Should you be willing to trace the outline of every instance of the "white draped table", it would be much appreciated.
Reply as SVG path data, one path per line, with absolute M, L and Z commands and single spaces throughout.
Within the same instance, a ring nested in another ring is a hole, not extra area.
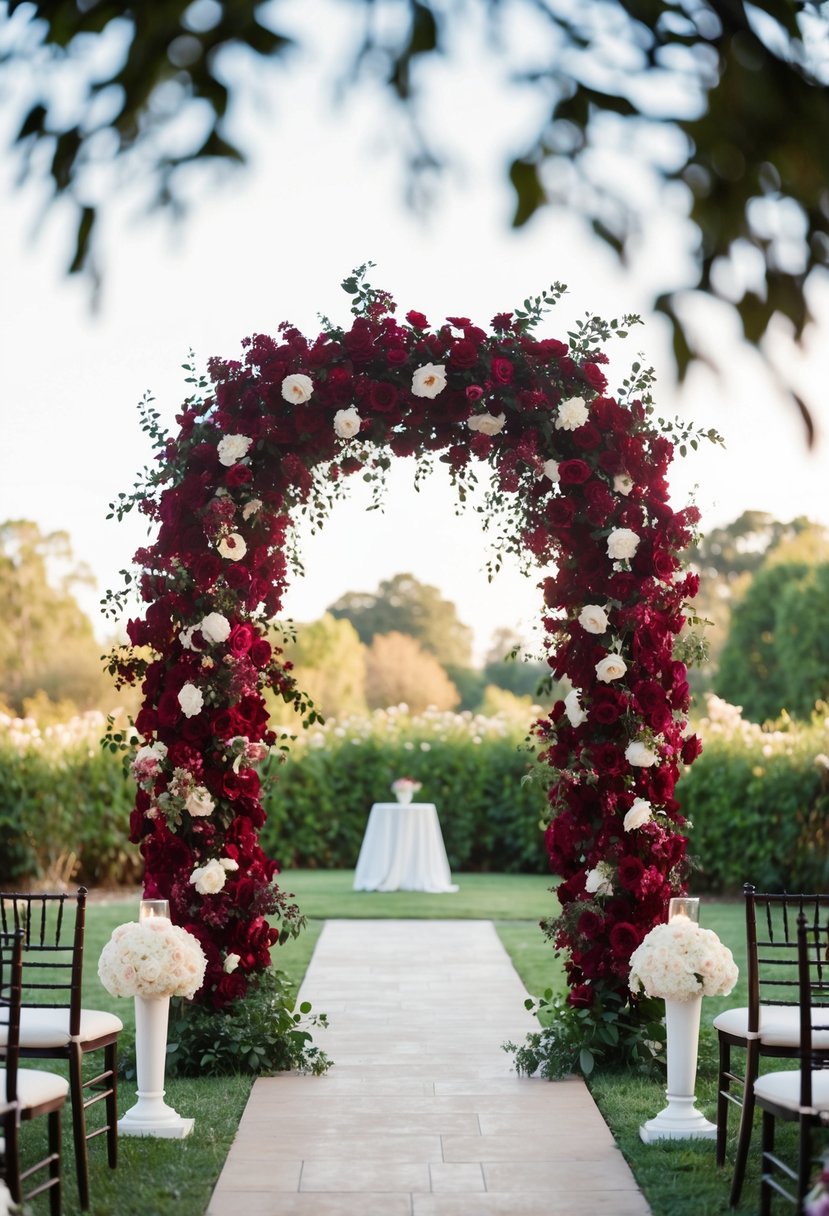
M 384 891 L 406 890 L 433 893 L 450 893 L 459 888 L 451 882 L 451 875 L 436 808 L 433 803 L 374 803 L 371 809 L 359 855 L 353 886 L 353 890 Z

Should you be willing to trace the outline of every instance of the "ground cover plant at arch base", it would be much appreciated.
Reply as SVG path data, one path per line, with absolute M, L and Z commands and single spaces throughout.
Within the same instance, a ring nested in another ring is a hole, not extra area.
M 110 668 L 122 682 L 140 683 L 144 702 L 134 724 L 142 743 L 132 762 L 138 788 L 130 829 L 145 861 L 145 895 L 170 899 L 173 920 L 197 936 L 207 955 L 206 981 L 196 1000 L 209 1007 L 226 1008 L 270 965 L 270 948 L 302 922 L 277 883 L 278 865 L 260 849 L 262 763 L 276 743 L 262 693 L 270 687 L 309 719 L 315 712 L 293 680 L 273 627 L 287 586 L 296 517 L 303 511 L 319 525 L 353 473 L 378 484 L 394 457 L 416 457 L 418 482 L 435 458 L 447 465 L 462 503 L 470 495 L 481 461 L 490 466 L 494 479 L 479 509 L 483 527 L 493 534 L 494 566 L 509 551 L 537 573 L 547 660 L 554 678 L 568 680 L 573 690 L 530 728 L 550 793 L 546 845 L 561 907 L 547 931 L 564 956 L 571 1008 L 602 1009 L 609 997 L 627 1005 L 629 957 L 686 882 L 686 837 L 675 788 L 681 769 L 699 754 L 699 740 L 688 731 L 686 662 L 694 637 L 684 627 L 698 579 L 679 560 L 699 518 L 695 508 L 671 509 L 666 478 L 676 447 L 696 446 L 699 435 L 653 418 L 650 372 L 637 365 L 614 397 L 609 393 L 602 345 L 639 318 L 608 323 L 588 317 L 563 341 L 535 336 L 543 315 L 565 289 L 558 284 L 513 312 L 496 315 L 488 332 L 460 315 L 433 327 L 418 311 L 399 318 L 390 296 L 369 286 L 363 266 L 343 283 L 353 305 L 344 327 L 323 319 L 321 333 L 311 340 L 285 322 L 274 337 L 256 334 L 245 342 L 240 360 L 212 359 L 177 416 L 178 434 L 167 437 L 147 401 L 142 416 L 156 448 L 156 461 L 130 495 L 121 494 L 112 512 L 119 517 L 134 506 L 147 515 L 153 540 L 137 552 L 124 591 L 107 597 L 116 613 L 136 586 L 145 607 L 127 630 L 132 648 L 112 651 Z

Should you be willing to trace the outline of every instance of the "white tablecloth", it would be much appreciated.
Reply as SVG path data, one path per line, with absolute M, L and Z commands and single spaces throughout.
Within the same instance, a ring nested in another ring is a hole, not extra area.
M 411 803 L 407 805 L 395 803 L 374 803 L 371 809 L 358 860 L 353 886 L 354 890 L 384 891 L 407 890 L 434 893 L 456 892 L 459 888 L 451 882 L 451 875 L 435 804 L 428 803 Z

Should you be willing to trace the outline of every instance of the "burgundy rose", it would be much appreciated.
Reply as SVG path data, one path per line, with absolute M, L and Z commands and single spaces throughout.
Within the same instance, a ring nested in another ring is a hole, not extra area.
M 228 649 L 233 656 L 240 657 L 246 655 L 250 650 L 256 636 L 254 629 L 248 624 L 240 623 L 233 626 L 227 640 Z
M 369 404 L 376 412 L 389 412 L 396 406 L 398 398 L 398 390 L 392 383 L 380 381 L 373 381 L 369 388 Z
M 450 346 L 449 363 L 451 367 L 459 369 L 468 369 L 474 367 L 478 358 L 478 350 L 474 343 L 465 338 L 454 341 Z
M 512 363 L 509 359 L 502 357 L 495 357 L 492 361 L 491 367 L 493 378 L 498 384 L 508 384 L 512 382 L 514 374 L 514 368 Z
M 413 327 L 419 329 L 427 329 L 429 324 L 424 314 L 411 310 L 406 315 L 406 321 Z
M 571 459 L 559 462 L 558 471 L 560 482 L 564 485 L 577 485 L 585 482 L 591 477 L 591 471 L 589 466 L 586 462 L 579 459 Z

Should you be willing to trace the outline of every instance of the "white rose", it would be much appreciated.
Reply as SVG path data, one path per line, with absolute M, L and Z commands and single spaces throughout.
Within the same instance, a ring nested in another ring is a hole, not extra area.
M 587 422 L 589 414 L 589 408 L 583 397 L 574 397 L 562 403 L 559 408 L 555 423 L 555 428 L 571 431 L 579 428 Z
M 226 870 L 218 860 L 212 859 L 203 866 L 195 868 L 190 877 L 189 882 L 194 885 L 199 894 L 207 895 L 217 893 L 224 887 L 226 879 Z
M 262 500 L 254 499 L 246 503 L 242 510 L 242 516 L 244 520 L 248 520 L 252 516 L 256 514 L 262 509 Z
M 238 871 L 239 868 L 238 863 L 235 859 L 225 857 L 220 859 L 218 864 L 219 864 L 223 867 L 225 871 Z
M 435 398 L 444 388 L 446 384 L 446 373 L 444 365 L 436 365 L 429 363 L 415 370 L 412 380 L 412 393 L 416 396 L 428 398 Z
M 493 436 L 499 433 L 503 428 L 505 424 L 505 413 L 494 416 L 488 413 L 478 415 L 474 415 L 467 420 L 467 425 L 471 430 L 479 432 L 487 436 Z
M 221 643 L 227 640 L 230 633 L 230 623 L 222 613 L 212 612 L 202 619 L 199 628 L 206 641 L 210 643 Z
M 354 437 L 360 430 L 362 420 L 356 408 L 352 407 L 348 409 L 340 409 L 335 413 L 333 422 L 335 433 L 339 438 L 346 439 Z
M 166 757 L 168 750 L 166 745 L 161 741 L 155 741 L 154 743 L 142 746 L 138 751 L 135 758 L 136 762 L 144 760 L 162 760 Z
M 633 557 L 638 546 L 640 538 L 633 530 L 625 528 L 620 528 L 612 531 L 607 538 L 607 551 L 610 558 L 616 560 L 626 560 Z
M 208 790 L 202 786 L 196 786 L 188 796 L 185 802 L 185 808 L 192 817 L 205 817 L 210 815 L 215 808 L 215 804 Z
M 246 455 L 253 443 L 252 439 L 243 435 L 235 434 L 225 436 L 220 440 L 217 450 L 220 463 L 224 466 L 229 467 L 235 464 Z
M 183 648 L 188 649 L 194 649 L 192 640 L 193 638 L 193 634 L 197 627 L 194 625 L 181 630 L 179 634 L 179 641 Z
M 585 887 L 586 892 L 590 894 L 604 895 L 608 895 L 612 894 L 613 888 L 611 880 L 601 867 L 597 867 L 587 872 Z
M 652 808 L 651 804 L 648 800 L 640 798 L 636 798 L 624 817 L 623 826 L 625 831 L 629 831 L 637 829 L 652 818 Z
M 604 609 L 597 605 L 589 604 L 583 607 L 578 619 L 579 623 L 586 632 L 598 635 L 604 633 L 608 626 L 608 618 Z
M 614 475 L 613 487 L 614 491 L 624 496 L 628 496 L 633 488 L 633 481 L 629 474 L 625 473 Z
M 625 675 L 627 668 L 623 659 L 618 654 L 608 654 L 595 665 L 596 677 L 600 681 L 609 683 L 621 678 Z
M 565 713 L 572 727 L 577 728 L 586 720 L 587 714 L 582 708 L 579 701 L 580 691 L 577 689 L 572 689 L 564 699 Z
M 231 974 L 238 968 L 240 961 L 240 956 L 235 953 L 229 953 L 224 962 L 223 967 L 224 973 Z
M 244 558 L 247 550 L 245 540 L 239 533 L 230 533 L 219 541 L 217 548 L 220 555 L 234 561 L 238 561 Z
M 543 469 L 543 475 L 549 479 L 551 483 L 556 484 L 560 481 L 559 470 L 559 462 L 550 459 L 544 462 Z
M 628 745 L 625 752 L 625 757 L 630 765 L 638 767 L 649 767 L 653 765 L 657 762 L 658 757 L 656 753 L 639 740 L 635 740 Z
M 309 376 L 302 374 L 291 374 L 283 379 L 281 389 L 283 398 L 290 403 L 303 404 L 309 400 L 313 392 L 313 382 Z
M 199 689 L 194 685 L 190 683 L 185 683 L 178 694 L 178 701 L 185 716 L 189 718 L 198 715 L 202 710 L 204 703 L 203 695 Z

